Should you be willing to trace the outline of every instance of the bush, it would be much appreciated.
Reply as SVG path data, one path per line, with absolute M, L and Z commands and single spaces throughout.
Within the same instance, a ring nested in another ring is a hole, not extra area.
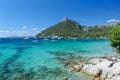
M 110 32 L 108 37 L 110 40 L 111 41 L 110 46 L 114 47 L 115 49 L 116 47 L 116 52 L 119 53 L 120 53 L 120 25 L 117 25 L 113 27 Z

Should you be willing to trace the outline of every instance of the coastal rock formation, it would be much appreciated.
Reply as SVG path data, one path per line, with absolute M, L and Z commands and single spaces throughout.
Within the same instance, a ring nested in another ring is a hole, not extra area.
M 88 59 L 88 62 L 87 63 L 81 62 L 81 64 L 74 64 L 72 65 L 72 69 L 74 69 L 74 71 L 83 73 L 88 75 L 91 76 L 92 79 L 95 80 L 120 80 L 120 59 L 115 57 L 111 57 L 111 58 L 110 60 L 107 56 L 107 58 L 94 58 Z

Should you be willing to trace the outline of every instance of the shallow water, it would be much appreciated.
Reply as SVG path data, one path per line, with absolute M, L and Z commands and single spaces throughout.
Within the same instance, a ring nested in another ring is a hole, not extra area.
M 87 39 L 89 38 L 83 39 L 78 39 L 74 40 L 70 39 L 34 39 L 32 38 L 28 40 L 25 40 L 21 38 L 17 38 L 13 39 L 3 38 L 0 42 L 0 80 L 63 80 L 64 78 L 68 78 L 68 80 L 91 80 L 82 76 L 77 73 L 72 72 L 67 69 L 62 62 L 63 61 L 65 60 L 70 61 L 75 61 L 82 57 L 82 58 L 86 58 L 95 56 L 114 55 L 116 54 L 112 54 L 112 49 L 109 45 L 109 40 L 105 39 Z

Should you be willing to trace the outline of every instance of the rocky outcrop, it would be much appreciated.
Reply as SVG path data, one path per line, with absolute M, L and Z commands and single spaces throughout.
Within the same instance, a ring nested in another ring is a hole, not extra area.
M 110 60 L 107 56 L 107 58 L 95 58 L 89 59 L 87 63 L 82 62 L 80 63 L 79 61 L 79 64 L 73 64 L 69 67 L 71 68 L 75 71 L 77 72 L 81 72 L 86 74 L 92 76 L 93 80 L 120 80 L 120 59 L 115 57 L 111 57 Z

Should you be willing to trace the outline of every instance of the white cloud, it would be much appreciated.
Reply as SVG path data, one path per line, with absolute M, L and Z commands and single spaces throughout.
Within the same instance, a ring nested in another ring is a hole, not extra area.
M 120 20 L 115 19 L 111 19 L 106 21 L 108 23 L 118 22 Z
M 41 31 L 36 31 L 36 33 L 39 33 Z
M 27 27 L 28 26 L 23 26 L 22 30 L 23 29 L 26 29 Z
M 18 30 L 14 31 L 11 31 L 11 33 L 28 33 L 28 31 Z
M 0 37 L 4 37 L 15 36 L 25 36 L 25 34 L 28 34 L 29 37 L 29 32 L 24 30 L 10 30 L 12 31 L 8 30 L 0 30 Z
M 7 30 L 0 30 L 0 33 L 28 33 L 28 31 L 18 30 L 11 31 Z
M 11 31 L 5 30 L 0 30 L 0 33 L 9 33 Z
M 47 28 L 43 28 L 40 30 L 45 30 Z
M 42 31 L 46 29 L 45 27 L 41 29 L 36 31 L 36 33 L 40 33 Z
M 38 30 L 36 28 L 32 28 L 33 31 Z

